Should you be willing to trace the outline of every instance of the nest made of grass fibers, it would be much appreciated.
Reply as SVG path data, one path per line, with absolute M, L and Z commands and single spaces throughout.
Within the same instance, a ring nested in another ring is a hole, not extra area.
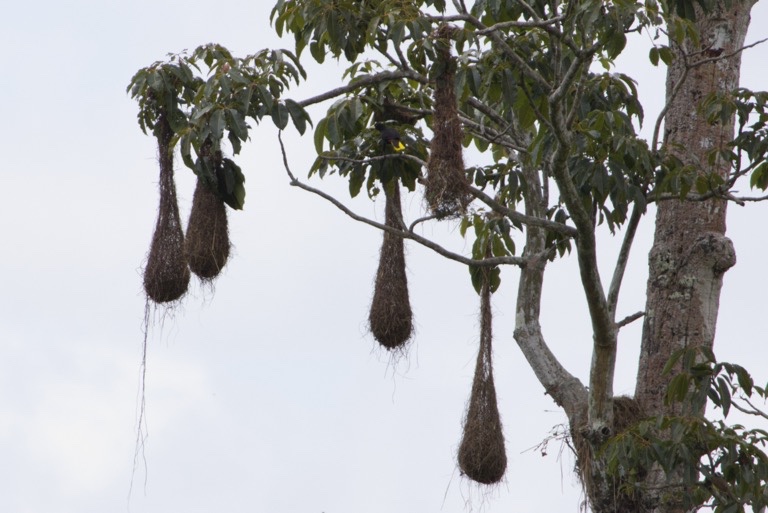
M 204 281 L 209 281 L 217 277 L 227 262 L 230 251 L 230 242 L 228 230 L 228 221 L 225 203 L 211 188 L 202 181 L 198 179 L 193 197 L 184 245 L 185 254 L 190 270 Z
M 409 296 L 404 251 L 404 241 L 399 235 L 384 231 L 369 318 L 370 331 L 379 344 L 390 351 L 404 348 L 413 333 L 413 316 Z M 385 225 L 399 229 L 402 217 L 399 183 L 395 180 L 384 188 L 386 204 L 385 209 Z
M 465 210 L 472 198 L 468 191 L 469 181 L 465 172 L 462 145 L 464 135 L 458 113 L 455 91 L 455 81 L 456 59 L 451 56 L 449 41 L 454 28 L 448 25 L 443 25 L 436 31 L 436 59 L 433 70 L 435 76 L 433 134 L 427 166 L 427 177 L 425 181 L 425 199 L 432 213 L 439 218 L 456 216 Z
M 144 273 L 144 288 L 148 298 L 157 303 L 165 303 L 178 300 L 186 293 L 190 279 L 190 273 L 184 254 L 184 238 L 179 211 L 173 172 L 173 154 L 170 148 L 172 129 L 162 114 L 158 120 L 157 135 L 159 154 L 159 193 L 160 197 L 157 220 Z
M 599 496 L 605 498 L 606 494 L 598 492 L 608 486 L 612 489 L 613 493 L 609 494 L 611 503 L 607 507 L 618 513 L 633 513 L 640 510 L 640 505 L 637 498 L 623 487 L 621 480 L 614 480 L 608 483 L 603 482 L 606 478 L 605 473 L 601 471 L 604 467 L 605 463 L 595 459 L 594 451 L 600 448 L 595 449 L 582 433 L 572 429 L 571 436 L 577 459 L 577 474 L 587 496 L 591 500 Z M 619 435 L 636 424 L 645 417 L 640 405 L 634 398 L 627 396 L 615 396 L 613 400 L 613 436 Z M 642 474 L 643 469 L 634 469 Z M 586 418 L 586 411 L 583 417 Z
M 458 463 L 463 474 L 481 484 L 496 484 L 503 478 L 507 465 L 504 435 L 498 407 L 493 375 L 492 360 L 492 320 L 490 283 L 487 277 L 488 270 L 481 290 L 480 322 L 481 326 L 480 343 L 471 393 L 464 422 L 462 438 L 458 452 Z

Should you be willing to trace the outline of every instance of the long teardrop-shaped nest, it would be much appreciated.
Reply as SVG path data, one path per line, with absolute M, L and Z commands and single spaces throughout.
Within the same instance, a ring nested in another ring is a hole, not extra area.
M 178 300 L 187 292 L 190 276 L 190 272 L 184 254 L 184 238 L 179 211 L 173 172 L 173 155 L 170 149 L 171 127 L 162 115 L 158 121 L 158 140 L 160 173 L 159 184 L 160 199 L 157 220 L 144 273 L 144 288 L 148 297 L 156 303 L 165 303 Z
M 223 200 L 202 181 L 198 180 L 195 188 L 185 241 L 185 255 L 191 271 L 204 281 L 211 280 L 219 274 L 227 262 L 230 250 L 230 243 L 226 208 Z
M 471 479 L 481 484 L 496 484 L 503 478 L 507 464 L 504 436 L 498 407 L 492 368 L 492 317 L 489 284 L 487 278 L 481 291 L 481 332 L 479 349 L 472 388 L 463 429 L 463 434 L 458 453 L 458 461 L 461 471 Z
M 369 324 L 371 332 L 380 345 L 389 350 L 402 349 L 411 337 L 413 330 L 412 313 L 409 296 L 404 251 L 403 237 L 384 231 L 372 302 L 369 317 Z M 385 222 L 387 226 L 400 228 L 401 205 L 399 185 L 396 181 L 391 188 L 385 186 L 386 204 Z
M 438 70 L 435 79 L 433 129 L 433 135 L 427 167 L 428 174 L 425 183 L 425 198 L 432 213 L 440 218 L 456 216 L 462 213 L 473 198 L 468 191 L 469 182 L 464 167 L 462 144 L 464 135 L 458 113 L 455 91 L 455 74 L 456 60 L 450 54 L 449 38 L 451 33 L 450 26 L 444 25 L 437 33 L 438 38 L 436 42 L 437 54 L 435 65 Z

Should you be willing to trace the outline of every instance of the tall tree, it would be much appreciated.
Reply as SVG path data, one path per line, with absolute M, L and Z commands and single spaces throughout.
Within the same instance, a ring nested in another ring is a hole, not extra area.
M 385 224 L 358 215 L 333 196 L 296 178 L 280 139 L 290 184 L 326 199 L 352 218 L 386 232 L 378 276 L 399 276 L 397 288 L 379 278 L 371 320 L 375 337 L 385 340 L 396 323 L 398 336 L 384 347 L 402 350 L 412 332 L 401 240 L 410 240 L 465 265 L 484 306 L 482 343 L 468 416 L 460 460 L 482 483 L 498 481 L 506 467 L 492 375 L 490 296 L 500 285 L 499 265 L 518 267 L 515 339 L 545 391 L 567 413 L 579 471 L 593 512 L 685 512 L 708 504 L 726 512 L 768 505 L 768 458 L 759 449 L 767 434 L 703 417 L 708 398 L 727 415 L 732 406 L 760 416 L 748 397 L 765 393 L 741 366 L 717 362 L 712 353 L 723 274 L 736 263 L 733 246 L 725 236 L 726 203 L 747 201 L 730 192 L 741 177 L 760 189 L 768 188 L 767 94 L 738 88 L 741 58 L 752 0 L 621 1 L 479 0 L 469 9 L 462 0 L 361 0 L 278 0 L 270 18 L 278 33 L 294 35 L 295 50 L 267 50 L 239 59 L 219 45 L 207 45 L 138 71 L 128 89 L 140 104 L 139 122 L 143 130 L 169 125 L 184 162 L 213 193 L 241 209 L 244 201 L 243 173 L 223 152 L 238 154 L 249 133 L 248 119 L 258 122 L 269 117 L 281 131 L 291 122 L 303 134 L 311 122 L 306 107 L 335 99 L 313 127 L 317 158 L 309 173 L 322 178 L 333 172 L 348 180 L 350 194 L 387 197 Z M 540 323 L 542 289 L 547 263 L 574 250 L 592 326 L 592 364 L 587 383 L 568 372 L 547 345 Z M 614 69 L 631 33 L 654 35 L 648 58 L 668 65 L 666 102 L 649 141 L 637 134 L 645 116 L 633 78 Z M 616 319 L 620 288 L 637 228 L 652 203 L 658 204 L 645 310 L 624 319 Z M 613 386 L 619 329 L 642 316 L 644 324 L 635 397 L 615 397 Z M 308 78 L 299 60 L 306 51 L 320 64 L 329 56 L 350 62 L 339 87 L 302 100 L 287 98 L 289 87 Z M 456 222 L 462 236 L 474 238 L 471 254 L 459 254 L 416 232 L 418 224 Z M 624 239 L 609 281 L 598 272 L 597 231 L 605 229 Z M 406 221 L 398 205 L 401 189 L 425 196 L 426 216 Z M 485 164 L 465 169 L 462 154 L 471 144 L 486 157 Z

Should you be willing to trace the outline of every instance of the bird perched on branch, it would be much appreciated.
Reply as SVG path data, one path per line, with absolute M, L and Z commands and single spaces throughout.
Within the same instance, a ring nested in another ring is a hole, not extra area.
M 405 147 L 401 140 L 399 132 L 393 128 L 387 126 L 380 122 L 376 122 L 374 126 L 381 134 L 382 145 L 385 149 L 389 144 L 396 151 L 401 151 L 405 149 Z

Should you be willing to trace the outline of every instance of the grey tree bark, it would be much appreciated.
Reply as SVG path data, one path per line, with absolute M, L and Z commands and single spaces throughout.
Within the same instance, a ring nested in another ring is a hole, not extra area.
M 654 241 L 649 257 L 649 276 L 647 284 L 647 299 L 635 396 L 645 414 L 681 414 L 682 405 L 666 406 L 663 399 L 670 376 L 661 372 L 672 354 L 679 349 L 700 346 L 713 348 L 723 274 L 737 262 L 733 245 L 725 235 L 727 200 L 712 198 L 705 201 L 663 201 L 658 204 Z M 732 91 L 739 85 L 741 53 L 750 19 L 749 13 L 754 2 L 735 0 L 729 8 L 721 1 L 712 13 L 699 12 L 696 24 L 701 36 L 700 48 L 687 41 L 682 48 L 675 47 L 675 59 L 668 71 L 664 147 L 684 162 L 696 166 L 701 174 L 715 172 L 724 177 L 729 171 L 729 163 L 720 161 L 710 166 L 705 155 L 714 148 L 723 147 L 734 138 L 734 118 L 723 124 L 709 124 L 696 108 L 709 93 Z M 641 502 L 642 510 L 655 513 L 684 511 L 669 487 L 676 479 L 657 470 L 649 475 Z M 700 411 L 687 413 L 704 414 Z

